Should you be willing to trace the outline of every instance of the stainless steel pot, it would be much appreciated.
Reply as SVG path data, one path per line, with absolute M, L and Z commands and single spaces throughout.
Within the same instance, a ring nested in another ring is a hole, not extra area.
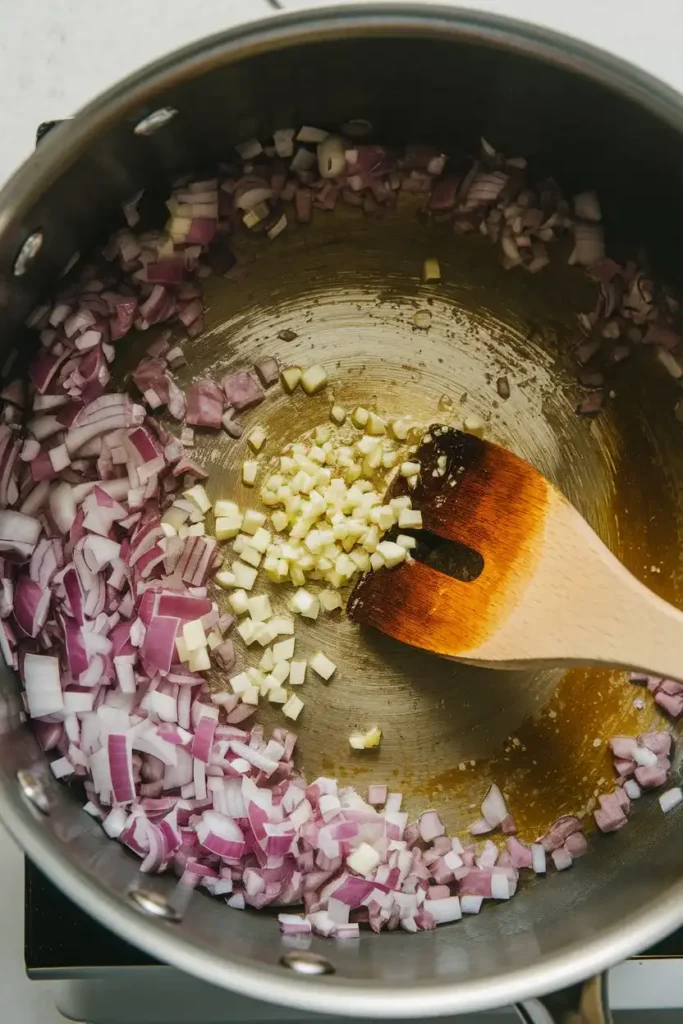
M 37 297 L 54 283 L 75 252 L 104 237 L 122 201 L 142 186 L 162 189 L 178 172 L 212 166 L 239 140 L 294 123 L 336 125 L 351 117 L 368 118 L 384 140 L 434 142 L 450 152 L 472 152 L 482 132 L 504 151 L 525 154 L 542 173 L 555 172 L 569 191 L 591 185 L 603 196 L 612 253 L 638 252 L 668 280 L 676 277 L 683 195 L 683 109 L 679 95 L 604 53 L 529 26 L 439 6 L 386 4 L 291 14 L 196 43 L 132 77 L 54 131 L 0 194 L 0 298 L 4 346 L 24 339 L 20 325 Z M 340 212 L 309 234 L 293 231 L 271 248 L 246 240 L 240 258 L 259 262 L 243 291 L 209 283 L 207 332 L 192 350 L 188 378 L 200 368 L 240 366 L 272 348 L 284 323 L 300 335 L 286 352 L 291 363 L 315 346 L 319 357 L 340 361 L 337 388 L 346 403 L 360 398 L 382 409 L 402 404 L 433 419 L 445 391 L 487 417 L 492 438 L 519 450 L 554 478 L 634 572 L 671 600 L 682 603 L 680 550 L 683 466 L 674 381 L 640 358 L 624 372 L 611 410 L 589 428 L 572 414 L 575 385 L 566 353 L 576 339 L 576 314 L 590 298 L 584 283 L 561 263 L 536 279 L 504 274 L 487 249 L 455 247 L 451 233 L 426 236 L 407 211 L 378 229 Z M 25 850 L 68 895 L 115 932 L 162 960 L 235 991 L 305 1009 L 359 1016 L 415 1017 L 482 1010 L 566 987 L 653 943 L 683 922 L 683 876 L 677 846 L 678 818 L 662 815 L 655 801 L 639 808 L 628 829 L 592 844 L 592 856 L 473 920 L 421 934 L 363 935 L 358 944 L 315 940 L 309 957 L 287 950 L 270 915 L 230 912 L 218 901 L 197 897 L 177 921 L 170 878 L 142 878 L 128 853 L 107 839 L 51 774 L 29 729 L 22 724 L 16 680 L 4 673 L 0 740 L 0 815 Z M 317 691 L 301 734 L 301 760 L 307 775 L 333 771 L 360 785 L 388 776 L 416 808 L 434 800 L 455 829 L 491 777 L 505 778 L 515 812 L 530 838 L 560 813 L 589 807 L 596 787 L 610 779 L 609 758 L 592 741 L 618 731 L 640 731 L 657 719 L 652 708 L 637 714 L 622 673 L 501 673 L 458 667 L 351 630 L 329 640 L 341 649 L 347 686 Z M 418 282 L 420 260 L 437 254 L 448 271 L 443 289 L 429 297 L 434 326 L 427 343 L 416 342 L 409 318 L 426 296 Z M 386 733 L 379 761 L 349 761 L 345 738 L 350 729 L 381 714 Z M 275 403 L 267 411 L 271 426 L 285 442 L 320 418 L 317 406 Z M 215 455 L 211 487 L 235 490 L 239 447 Z M 516 384 L 510 402 L 497 404 L 491 384 L 492 366 L 505 368 Z M 503 740 L 515 733 L 521 739 L 515 764 Z M 464 760 L 476 762 L 472 773 L 457 771 Z M 133 341 L 121 366 L 137 358 Z

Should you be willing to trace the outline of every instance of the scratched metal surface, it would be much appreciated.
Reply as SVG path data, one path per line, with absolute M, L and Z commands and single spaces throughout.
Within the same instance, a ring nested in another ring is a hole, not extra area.
M 258 356 L 275 354 L 283 365 L 322 362 L 331 380 L 327 392 L 308 399 L 300 390 L 290 398 L 276 385 L 263 404 L 243 416 L 247 429 L 259 422 L 269 431 L 258 481 L 283 447 L 327 420 L 332 397 L 348 409 L 360 403 L 389 417 L 408 413 L 426 424 L 438 420 L 460 426 L 464 415 L 475 412 L 487 422 L 487 436 L 532 462 L 562 489 L 630 569 L 661 595 L 681 603 L 678 483 L 681 454 L 672 426 L 673 384 L 640 357 L 621 375 L 607 413 L 589 423 L 573 413 L 578 392 L 569 352 L 580 336 L 575 313 L 592 307 L 593 289 L 580 271 L 568 267 L 562 254 L 539 276 L 503 272 L 484 238 L 456 238 L 447 227 L 420 224 L 411 200 L 380 220 L 370 221 L 349 208 L 316 215 L 314 226 L 292 226 L 273 243 L 243 237 L 237 248 L 247 276 L 241 284 L 214 277 L 206 281 L 207 329 L 202 337 L 184 345 L 189 364 L 179 376 L 180 383 L 249 367 Z M 323 649 L 339 666 L 329 685 L 310 673 L 301 695 L 307 704 L 297 725 L 299 765 L 309 779 L 325 773 L 360 787 L 379 781 L 405 792 L 410 811 L 437 805 L 451 830 L 460 831 L 471 821 L 491 779 L 502 785 L 525 838 L 533 838 L 561 814 L 589 809 L 597 790 L 609 787 L 612 773 L 605 740 L 616 732 L 640 732 L 659 720 L 649 700 L 640 712 L 632 704 L 639 694 L 622 673 L 597 670 L 505 672 L 462 666 L 413 649 L 339 618 L 322 616 L 315 625 L 297 620 L 297 656 Z M 206 487 L 211 497 L 232 497 L 245 507 L 257 503 L 259 493 L 240 484 L 241 461 L 247 456 L 246 441 L 199 431 L 195 453 L 211 474 Z M 384 738 L 378 751 L 358 753 L 348 749 L 349 732 L 379 724 Z M 437 284 L 420 283 L 421 264 L 427 255 L 439 257 L 443 280 Z M 286 609 L 293 587 L 258 582 L 257 590 L 268 590 L 277 609 Z M 121 364 L 122 373 L 136 362 L 150 337 L 136 339 Z M 418 308 L 432 314 L 429 330 L 416 329 L 411 319 Z M 496 379 L 506 374 L 512 391 L 506 402 L 497 395 Z M 266 723 L 282 722 L 281 713 L 265 707 L 258 715 Z M 214 671 L 211 686 L 225 688 L 227 680 Z M 288 343 L 277 336 L 286 328 L 298 336 Z M 216 598 L 225 606 L 226 593 L 216 590 Z

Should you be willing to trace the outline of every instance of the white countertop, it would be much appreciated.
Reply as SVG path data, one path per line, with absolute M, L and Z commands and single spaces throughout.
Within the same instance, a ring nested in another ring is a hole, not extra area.
M 120 0 L 116 3 L 94 0 L 0 0 L 0 139 L 0 184 L 31 153 L 38 123 L 74 113 L 91 98 L 142 65 L 197 38 L 243 22 L 274 13 L 270 0 Z M 505 14 L 576 36 L 629 60 L 683 92 L 683 3 L 679 0 L 651 0 L 643 5 L 620 0 L 473 0 L 460 6 Z M 23 972 L 23 857 L 0 828 L 0 861 L 3 867 L 3 884 L 0 888 L 0 988 L 3 1000 L 2 1019 L 15 1024 L 57 1024 L 61 1019 L 54 1008 L 58 982 L 27 982 Z M 622 1006 L 683 1006 L 683 971 L 677 962 L 661 963 L 654 969 L 639 961 L 613 971 L 613 1003 Z M 283 9 L 318 6 L 330 0 L 278 0 Z

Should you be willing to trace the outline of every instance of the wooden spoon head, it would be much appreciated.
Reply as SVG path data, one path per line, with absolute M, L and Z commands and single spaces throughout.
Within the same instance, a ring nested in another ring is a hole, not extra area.
M 429 428 L 414 458 L 422 467 L 417 487 L 411 491 L 405 479 L 397 475 L 386 498 L 409 494 L 414 507 L 422 512 L 423 530 L 443 541 L 464 545 L 484 558 L 481 573 L 467 583 L 433 567 L 447 564 L 436 546 L 425 562 L 418 548 L 417 558 L 393 568 L 367 573 L 357 582 L 346 608 L 353 621 L 372 626 L 408 644 L 453 657 L 465 657 L 495 633 L 513 609 L 534 572 L 540 556 L 540 543 L 552 485 L 533 467 L 505 449 L 470 434 L 436 424 Z

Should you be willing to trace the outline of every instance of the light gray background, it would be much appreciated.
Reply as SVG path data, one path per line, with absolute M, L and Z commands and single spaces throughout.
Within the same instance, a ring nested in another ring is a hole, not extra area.
M 273 13 L 266 0 L 21 0 L 0 0 L 0 183 L 4 181 L 32 151 L 37 124 L 75 112 L 92 97 L 142 65 L 201 36 Z M 649 0 L 645 3 L 623 0 L 475 0 L 462 6 L 506 14 L 580 37 L 637 64 L 683 92 L 683 3 L 679 0 Z M 23 858 L 0 826 L 0 863 L 3 875 L 0 890 L 0 1017 L 9 1024 L 55 1024 L 62 1019 L 54 1008 L 59 982 L 28 982 L 23 973 Z M 620 1007 L 683 1006 L 683 965 L 672 961 L 653 964 L 631 962 L 612 973 L 612 1002 Z M 316 7 L 329 0 L 281 0 L 282 8 Z M 681 1011 L 656 1017 L 657 1021 L 683 1019 Z M 632 1019 L 644 1024 L 656 1019 L 638 1011 Z

